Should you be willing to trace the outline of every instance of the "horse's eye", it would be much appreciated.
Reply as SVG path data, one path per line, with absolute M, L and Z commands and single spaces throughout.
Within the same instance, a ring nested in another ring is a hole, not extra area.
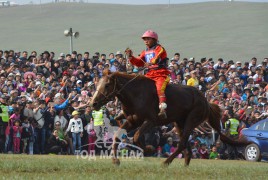
M 110 86 L 107 84 L 106 83 L 105 88 L 108 88 Z

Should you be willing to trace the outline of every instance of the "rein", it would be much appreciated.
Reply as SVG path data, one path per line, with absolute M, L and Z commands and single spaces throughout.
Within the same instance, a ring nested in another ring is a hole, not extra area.
M 120 90 L 118 90 L 117 94 L 118 94 L 129 84 L 136 79 L 139 75 L 140 74 L 136 74 L 135 77 L 130 80 L 125 84 L 123 86 Z
M 98 92 L 105 97 L 106 100 L 110 100 L 110 98 L 108 98 L 114 94 L 114 93 L 119 94 L 120 94 L 121 91 L 129 84 L 133 81 L 139 76 L 141 75 L 138 74 L 136 75 L 134 76 L 136 77 L 134 77 L 127 82 L 127 83 L 123 85 L 124 86 L 119 89 L 121 90 L 116 91 L 116 89 L 117 79 L 115 79 L 114 87 L 112 92 L 110 94 L 106 95 L 100 91 L 96 90 L 95 93 Z

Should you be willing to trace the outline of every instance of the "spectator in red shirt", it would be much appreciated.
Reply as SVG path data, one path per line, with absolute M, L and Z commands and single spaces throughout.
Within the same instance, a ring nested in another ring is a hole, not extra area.
M 209 154 L 205 144 L 201 144 L 199 150 L 198 148 L 198 152 L 199 154 L 201 159 L 208 159 Z

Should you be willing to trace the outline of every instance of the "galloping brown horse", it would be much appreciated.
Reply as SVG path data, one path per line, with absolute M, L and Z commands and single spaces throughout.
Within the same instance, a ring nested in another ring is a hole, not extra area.
M 98 110 L 105 104 L 116 96 L 122 102 L 124 111 L 127 117 L 127 121 L 122 125 L 120 127 L 128 132 L 139 127 L 140 127 L 134 135 L 134 142 L 138 143 L 139 136 L 152 127 L 168 124 L 174 122 L 176 128 L 180 139 L 177 150 L 163 163 L 170 164 L 177 155 L 184 150 L 185 160 L 185 165 L 189 165 L 191 159 L 192 153 L 188 140 L 191 133 L 194 129 L 204 121 L 208 121 L 209 123 L 220 135 L 221 140 L 226 143 L 236 145 L 240 145 L 242 142 L 232 140 L 221 133 L 220 123 L 221 111 L 217 105 L 209 103 L 200 91 L 193 87 L 178 85 L 168 85 L 166 89 L 167 105 L 167 119 L 158 119 L 159 104 L 155 85 L 153 81 L 141 75 L 131 75 L 120 73 L 111 73 L 106 71 L 103 76 L 98 85 L 95 93 L 93 96 L 91 103 L 94 109 Z M 116 155 L 117 147 L 117 143 L 113 144 L 114 157 L 113 161 L 118 164 L 120 163 Z M 114 142 L 119 141 L 115 134 Z

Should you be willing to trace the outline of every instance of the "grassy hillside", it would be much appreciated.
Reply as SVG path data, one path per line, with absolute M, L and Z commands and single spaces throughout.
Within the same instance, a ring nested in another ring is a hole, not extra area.
M 268 7 L 268 3 L 239 3 L 213 2 L 211 3 L 204 3 L 173 5 L 168 8 L 166 5 L 149 5 L 145 6 L 123 5 L 87 4 L 71 4 L 67 3 L 39 5 L 31 5 L 0 9 L 0 22 L 1 26 L 0 41 L 0 49 L 33 50 L 41 51 L 46 50 L 52 51 L 53 50 L 57 53 L 69 51 L 69 39 L 62 34 L 64 30 L 72 27 L 74 31 L 80 31 L 80 37 L 74 40 L 74 48 L 80 52 L 88 51 L 92 53 L 96 51 L 107 53 L 119 50 L 123 51 L 127 47 L 133 48 L 135 53 L 139 53 L 144 47 L 143 43 L 140 38 L 141 34 L 147 29 L 153 29 L 159 33 L 160 42 L 167 50 L 170 57 L 176 52 L 180 52 L 183 57 L 222 57 L 227 60 L 231 58 L 237 60 L 245 61 L 254 56 L 261 59 L 268 56 L 267 50 L 268 44 L 268 16 L 267 11 Z

